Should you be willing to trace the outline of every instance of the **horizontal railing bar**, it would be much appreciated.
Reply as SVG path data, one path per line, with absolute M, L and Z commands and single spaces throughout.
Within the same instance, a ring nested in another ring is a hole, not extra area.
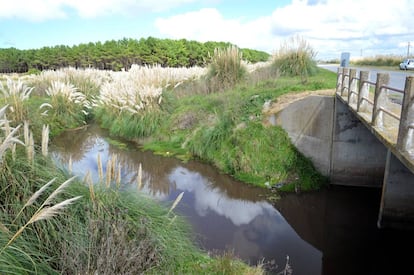
M 365 100 L 366 101 L 372 105 L 374 104 L 374 102 L 368 98 L 366 97 L 361 97 L 361 100 Z
M 366 80 L 366 81 L 361 82 L 364 84 L 376 85 L 376 82 L 374 82 Z
M 404 91 L 399 89 L 395 88 L 385 85 L 381 86 L 381 88 L 383 88 L 397 92 L 405 94 L 404 93 Z
M 381 107 L 378 109 L 386 113 L 392 117 L 398 120 L 400 120 L 400 116 L 382 107 Z

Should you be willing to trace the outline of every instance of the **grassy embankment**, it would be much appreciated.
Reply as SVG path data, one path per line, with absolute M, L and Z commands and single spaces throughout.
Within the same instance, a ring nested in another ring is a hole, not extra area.
M 118 108 L 103 106 L 97 108 L 95 114 L 100 124 L 114 135 L 138 140 L 144 148 L 166 156 L 175 156 L 185 160 L 193 157 L 211 163 L 223 171 L 242 181 L 262 187 L 281 184 L 284 191 L 291 191 L 298 187 L 302 190 L 314 190 L 326 183 L 326 179 L 316 172 L 310 161 L 301 155 L 291 143 L 284 130 L 279 127 L 267 127 L 262 123 L 266 118 L 261 114 L 264 104 L 276 100 L 278 96 L 288 93 L 331 88 L 335 88 L 336 74 L 316 67 L 308 58 L 309 51 L 304 44 L 299 49 L 305 49 L 305 53 L 295 51 L 291 53 L 290 47 L 283 50 L 271 65 L 262 67 L 248 73 L 239 60 L 238 52 L 230 50 L 216 53 L 206 76 L 186 82 L 173 89 L 167 89 L 162 95 L 162 104 L 153 104 L 138 116 L 131 114 L 120 112 Z
M 184 222 L 165 207 L 158 206 L 151 200 L 104 187 L 101 183 L 87 184 L 77 181 L 67 181 L 70 175 L 56 168 L 47 155 L 46 146 L 49 128 L 51 139 L 65 129 L 82 126 L 95 117 L 114 134 L 132 139 L 144 140 L 144 146 L 169 155 L 179 155 L 185 158 L 195 157 L 212 163 L 224 171 L 247 182 L 260 185 L 266 183 L 289 182 L 287 189 L 299 184 L 303 189 L 318 188 L 323 179 L 315 171 L 309 161 L 296 151 L 281 128 L 263 126 L 262 107 L 266 101 L 275 100 L 281 94 L 298 91 L 331 88 L 335 85 L 335 74 L 312 67 L 303 71 L 310 64 L 306 58 L 282 71 L 283 62 L 293 62 L 297 52 L 280 54 L 273 66 L 256 69 L 250 73 L 240 61 L 239 54 L 234 48 L 224 52 L 217 51 L 208 74 L 202 69 L 169 70 L 164 68 L 133 68 L 128 72 L 111 73 L 94 70 L 64 70 L 43 72 L 37 76 L 3 82 L 1 103 L 7 116 L 0 119 L 3 126 L 0 169 L 1 201 L 2 212 L 0 223 L 1 239 L 0 266 L 4 273 L 18 274 L 83 273 L 119 273 L 123 270 L 151 273 L 261 274 L 261 268 L 251 268 L 228 256 L 210 258 L 197 249 L 192 243 Z M 19 127 L 26 120 L 31 127 Z
M 102 76 L 98 71 L 68 71 L 44 72 L 39 77 L 10 80 L 2 83 L 0 89 L 3 94 L 0 100 L 3 107 L 0 117 L 1 130 L 0 163 L 0 274 L 142 274 L 188 273 L 205 274 L 262 274 L 262 268 L 250 267 L 228 255 L 215 258 L 210 257 L 194 245 L 188 225 L 173 213 L 173 206 L 159 205 L 150 199 L 134 194 L 128 194 L 117 190 L 114 178 L 114 170 L 109 175 L 112 188 L 107 188 L 103 182 L 109 182 L 105 179 L 94 184 L 87 179 L 77 180 L 65 171 L 58 169 L 53 163 L 48 155 L 47 148 L 49 133 L 51 138 L 65 129 L 81 126 L 90 119 L 94 103 L 92 99 L 98 94 L 100 82 L 95 82 Z M 29 83 L 34 89 L 28 87 L 25 83 Z M 73 86 L 77 82 L 78 87 Z
M 272 185 L 280 183 L 288 183 L 281 189 L 287 191 L 292 190 L 296 184 L 303 190 L 318 189 L 325 180 L 313 170 L 312 164 L 295 149 L 284 130 L 279 127 L 266 127 L 263 123 L 267 118 L 262 116 L 262 108 L 266 102 L 277 100 L 277 97 L 287 93 L 330 88 L 335 81 L 335 75 L 320 69 L 317 74 L 309 78 L 307 84 L 302 84 L 300 77 L 281 77 L 253 86 L 241 85 L 229 90 L 219 93 L 181 97 L 174 92 L 170 92 L 169 105 L 159 122 L 157 129 L 148 139 L 143 142 L 143 147 L 165 155 L 176 155 L 184 159 L 194 157 L 212 163 L 225 173 L 230 174 L 242 181 L 259 186 Z

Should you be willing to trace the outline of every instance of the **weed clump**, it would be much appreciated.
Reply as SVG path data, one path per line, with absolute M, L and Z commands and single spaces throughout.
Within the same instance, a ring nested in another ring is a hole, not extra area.
M 300 76 L 303 84 L 308 81 L 308 77 L 313 75 L 317 72 L 317 68 L 316 63 L 314 59 L 316 57 L 316 53 L 309 43 L 303 38 L 299 36 L 295 36 L 285 41 L 274 55 L 273 58 L 273 65 L 278 71 L 279 69 L 281 75 L 286 76 Z
M 209 84 L 210 92 L 214 92 L 221 91 L 232 88 L 243 79 L 247 72 L 245 67 L 242 61 L 242 52 L 235 46 L 231 46 L 225 49 L 217 48 L 215 49 L 214 53 L 210 58 L 210 62 L 208 71 L 207 75 L 207 79 Z

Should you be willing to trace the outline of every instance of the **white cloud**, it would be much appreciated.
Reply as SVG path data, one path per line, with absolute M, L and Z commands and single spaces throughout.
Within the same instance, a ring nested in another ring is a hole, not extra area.
M 326 54 L 336 58 L 343 51 L 349 51 L 354 56 L 358 55 L 401 54 L 398 45 L 414 34 L 410 27 L 413 19 L 414 9 L 414 4 L 412 0 L 379 1 L 373 0 L 328 0 L 308 6 L 307 1 L 299 0 L 294 0 L 291 5 L 275 10 L 272 15 L 272 31 L 274 36 L 284 35 L 283 30 L 289 29 L 307 38 L 318 51 L 321 57 Z
M 269 43 L 269 35 L 271 31 L 271 17 L 263 17 L 250 21 L 245 21 L 240 18 L 224 18 L 222 14 L 216 9 L 212 8 L 205 8 L 198 11 L 190 12 L 165 18 L 159 18 L 154 22 L 160 33 L 173 38 L 186 38 L 204 42 L 207 41 L 229 41 L 239 46 L 257 48 L 268 49 L 265 44 Z
M 92 18 L 111 14 L 118 15 L 129 15 L 140 14 L 148 12 L 157 12 L 167 10 L 177 6 L 193 2 L 196 0 L 158 0 L 156 1 L 150 0 L 68 0 L 9 0 L 0 0 L 0 18 L 17 18 L 32 21 L 42 21 L 51 19 L 64 18 L 68 16 L 71 10 L 80 16 L 86 18 Z
M 283 217 L 270 204 L 264 201 L 252 202 L 239 199 L 234 199 L 230 198 L 218 188 L 214 188 L 209 181 L 197 172 L 191 171 L 183 167 L 176 167 L 168 176 L 170 182 L 174 182 L 178 189 L 190 193 L 194 196 L 194 206 L 196 211 L 199 216 L 205 216 L 211 211 L 232 221 L 233 224 L 237 226 L 250 223 L 260 216 L 263 216 L 275 218 L 274 222 L 278 221 L 282 223 Z
M 308 5 L 306 0 L 294 0 L 291 5 L 275 10 L 272 15 L 273 23 L 273 30 L 277 34 L 279 28 L 284 29 L 291 29 L 320 38 L 327 36 L 337 39 L 360 38 L 369 35 L 398 34 L 408 32 L 410 28 L 409 22 L 413 20 L 407 15 L 414 14 L 413 5 L 409 5 L 410 0 L 385 1 L 380 3 L 375 0 L 348 0 L 344 1 L 332 0 L 327 1 L 322 4 L 312 5 Z
M 206 8 L 156 19 L 153 23 L 160 33 L 150 34 L 155 37 L 160 34 L 166 37 L 192 39 L 200 41 L 229 41 L 241 47 L 252 48 L 271 52 L 277 49 L 281 42 L 294 35 L 301 35 L 312 45 L 319 54 L 320 58 L 334 58 L 339 56 L 342 51 L 351 52 L 351 56 L 385 54 L 395 54 L 404 55 L 407 42 L 413 40 L 414 34 L 412 27 L 414 11 L 414 0 L 397 0 L 389 1 L 367 0 L 293 0 L 288 4 L 268 11 L 253 20 L 246 10 L 246 17 L 237 17 L 231 16 L 232 9 L 240 12 L 244 5 L 229 7 L 229 13 L 225 13 L 215 8 Z M 60 18 L 69 18 L 75 14 L 84 18 L 92 18 L 113 15 L 113 19 L 132 14 L 131 20 L 139 20 L 140 15 L 163 11 L 171 11 L 171 8 L 193 3 L 203 7 L 208 3 L 221 2 L 220 7 L 227 1 L 213 0 L 95 0 L 0 0 L 0 18 L 16 18 L 28 21 L 41 21 Z
M 338 57 L 341 51 L 350 51 L 352 55 L 358 55 L 362 53 L 366 55 L 385 54 L 401 54 L 399 44 L 412 38 L 414 34 L 412 27 L 414 8 L 413 0 L 378 1 L 374 0 L 293 0 L 290 4 L 276 9 L 254 20 L 246 21 L 241 18 L 235 18 L 225 17 L 218 9 L 208 8 L 156 20 L 155 25 L 163 35 L 173 38 L 184 38 L 202 41 L 212 40 L 219 41 L 229 41 L 239 46 L 259 49 L 271 52 L 277 49 L 281 42 L 294 35 L 300 35 L 309 41 L 319 54 L 319 58 L 328 57 Z
M 32 21 L 38 21 L 50 19 L 61 18 L 65 17 L 65 13 L 61 10 L 61 1 L 45 0 L 30 0 L 32 1 L 16 0 L 11 1 L 5 0 L 0 0 L 0 18 L 12 18 L 14 17 L 26 19 Z

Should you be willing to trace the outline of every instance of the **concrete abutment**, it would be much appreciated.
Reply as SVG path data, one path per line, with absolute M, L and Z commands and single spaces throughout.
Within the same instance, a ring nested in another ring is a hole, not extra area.
M 388 149 L 387 156 L 387 160 L 384 179 L 382 189 L 381 203 L 380 208 L 378 222 L 378 227 L 382 228 L 384 227 L 408 229 L 414 229 L 414 174 Z
M 291 140 L 301 153 L 311 159 L 316 169 L 324 175 L 331 179 L 331 184 L 382 188 L 382 198 L 379 207 L 378 227 L 411 228 L 414 224 L 414 173 L 402 163 L 375 133 L 339 95 L 327 96 L 312 95 L 292 103 L 275 115 L 275 124 L 279 125 L 286 130 Z

